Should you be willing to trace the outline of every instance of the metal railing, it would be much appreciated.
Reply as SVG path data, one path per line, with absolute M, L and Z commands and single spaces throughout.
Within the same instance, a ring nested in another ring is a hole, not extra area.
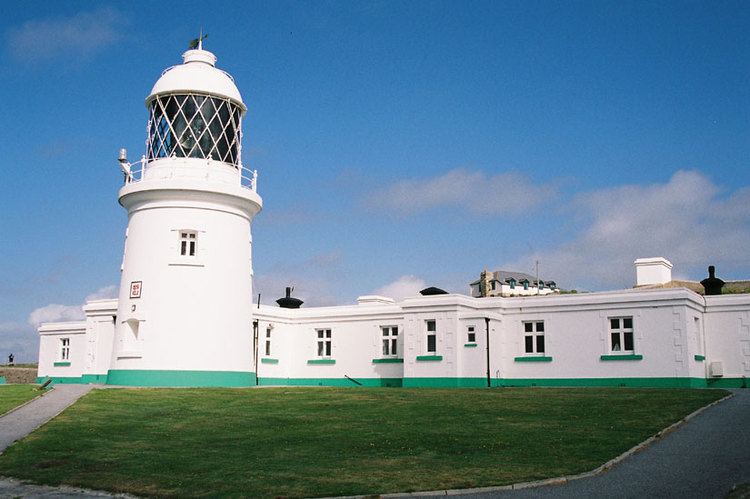
M 159 161 L 167 158 L 148 161 L 144 155 L 140 160 L 134 163 L 130 163 L 126 161 L 120 160 L 120 165 L 124 175 L 124 183 L 127 184 L 141 182 L 145 177 L 145 173 L 149 166 L 154 161 Z M 240 164 L 238 168 L 237 175 L 240 186 L 253 191 L 257 191 L 257 183 L 258 177 L 257 170 L 252 170 Z M 186 172 L 195 171 L 190 166 L 182 169 Z M 177 170 L 171 174 L 178 177 L 181 176 L 179 172 L 181 170 Z M 185 174 L 186 178 L 192 175 Z

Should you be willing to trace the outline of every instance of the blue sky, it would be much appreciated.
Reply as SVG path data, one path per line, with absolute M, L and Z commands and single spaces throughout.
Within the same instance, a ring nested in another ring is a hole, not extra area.
M 720 278 L 735 279 L 750 277 L 750 5 L 746 2 L 350 2 L 162 2 L 6 2 L 0 25 L 0 74 L 5 121 L 1 148 L 0 219 L 0 356 L 14 350 L 22 361 L 36 359 L 35 323 L 77 317 L 85 298 L 111 296 L 118 283 L 126 216 L 116 199 L 122 179 L 115 161 L 118 147 L 127 147 L 132 158 L 143 153 L 147 113 L 142 102 L 163 69 L 180 62 L 180 55 L 201 27 L 209 34 L 205 47 L 218 55 L 218 66 L 233 74 L 249 109 L 245 119 L 244 162 L 259 171 L 259 189 L 266 206 L 253 225 L 255 282 L 265 304 L 280 296 L 290 283 L 308 304 L 352 303 L 361 294 L 383 292 L 399 296 L 429 284 L 462 293 L 483 268 L 531 271 L 539 259 L 542 276 L 569 288 L 597 290 L 632 286 L 634 258 L 660 255 L 672 260 L 676 277 L 701 279 L 708 264 L 716 264 Z

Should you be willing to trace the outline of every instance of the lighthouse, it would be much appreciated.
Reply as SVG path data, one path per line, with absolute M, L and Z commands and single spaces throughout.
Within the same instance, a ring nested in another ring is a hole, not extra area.
M 149 113 L 145 156 L 132 165 L 122 149 L 119 160 L 126 180 L 119 192 L 119 202 L 127 211 L 128 216 L 108 383 L 116 385 L 154 386 L 254 386 L 257 372 L 254 363 L 252 329 L 252 219 L 262 209 L 262 199 L 257 193 L 257 174 L 242 165 L 242 121 L 247 109 L 231 75 L 216 67 L 216 56 L 200 46 L 183 53 L 183 63 L 164 70 L 145 101 Z

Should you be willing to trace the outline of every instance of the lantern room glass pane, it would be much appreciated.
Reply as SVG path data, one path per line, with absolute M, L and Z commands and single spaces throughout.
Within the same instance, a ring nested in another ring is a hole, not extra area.
M 236 165 L 240 164 L 239 149 L 241 134 L 241 109 L 228 100 L 199 94 L 185 94 L 156 97 L 150 104 L 150 118 L 147 151 L 148 159 L 168 157 L 188 157 L 221 161 Z

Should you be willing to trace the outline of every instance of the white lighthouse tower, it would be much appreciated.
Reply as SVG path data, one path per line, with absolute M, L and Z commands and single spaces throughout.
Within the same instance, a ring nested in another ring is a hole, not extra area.
M 145 101 L 149 112 L 146 155 L 135 165 L 128 163 L 124 149 L 119 158 L 125 174 L 125 184 L 119 192 L 119 203 L 128 211 L 128 218 L 109 384 L 145 386 L 247 386 L 256 384 L 252 337 L 252 305 L 251 222 L 262 206 L 262 200 L 256 192 L 256 175 L 241 166 L 241 124 L 246 108 L 231 75 L 215 67 L 216 56 L 200 46 L 183 54 L 184 63 L 165 70 Z

